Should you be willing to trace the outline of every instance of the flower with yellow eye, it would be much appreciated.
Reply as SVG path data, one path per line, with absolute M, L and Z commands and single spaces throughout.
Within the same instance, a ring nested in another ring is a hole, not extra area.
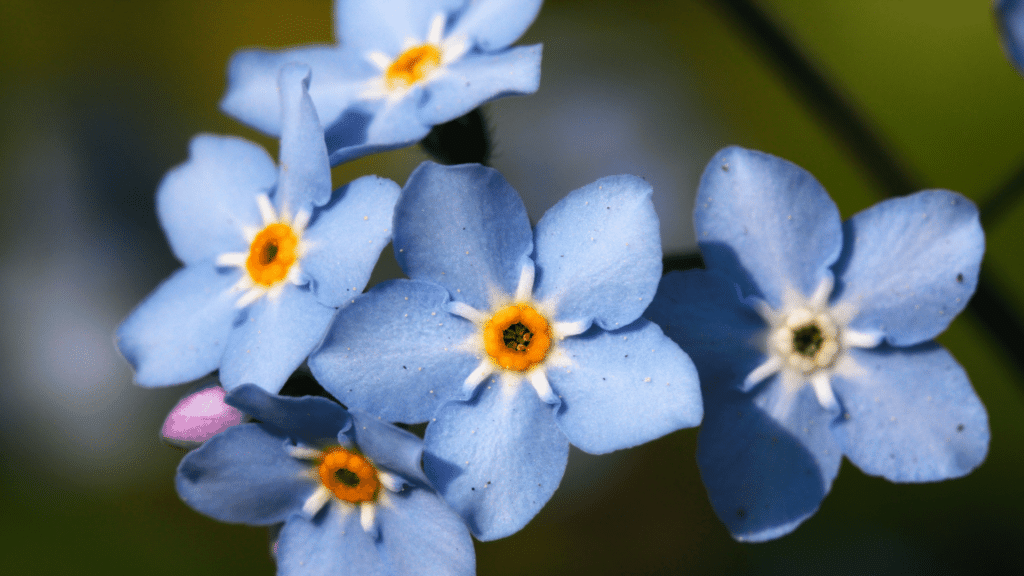
M 473 543 L 463 522 L 431 488 L 420 467 L 423 441 L 405 431 L 358 412 L 350 413 L 333 401 L 317 397 L 292 398 L 272 395 L 253 385 L 244 385 L 227 394 L 226 401 L 259 422 L 235 426 L 208 440 L 180 462 L 175 485 L 182 500 L 196 510 L 221 521 L 261 526 L 284 523 L 277 536 L 276 557 L 280 574 L 320 574 L 473 575 L 475 567 Z
M 963 370 L 946 350 L 932 341 L 966 305 L 976 286 L 985 241 L 975 206 L 963 196 L 944 190 L 929 190 L 882 202 L 841 223 L 837 207 L 812 175 L 792 163 L 764 153 L 733 147 L 720 151 L 704 171 L 695 206 L 695 229 L 707 269 L 666 274 L 646 315 L 692 355 L 700 374 L 706 414 L 698 439 L 698 463 L 714 509 L 736 539 L 759 542 L 787 534 L 815 512 L 834 480 L 844 455 L 865 472 L 899 482 L 935 481 L 965 475 L 984 460 L 989 440 L 988 416 Z
M 459 118 L 484 103 L 500 96 L 533 93 L 539 88 L 541 46 L 509 47 L 522 35 L 538 13 L 542 0 L 416 0 L 335 0 L 335 27 L 340 46 L 313 46 L 274 52 L 253 50 L 236 53 L 229 66 L 228 88 L 220 106 L 226 113 L 274 136 L 281 132 L 275 81 L 278 68 L 290 62 L 304 62 L 314 70 L 310 92 L 323 122 L 331 163 L 335 165 L 373 152 L 410 145 L 424 138 L 433 126 Z
M 363 289 L 382 249 L 390 241 L 393 210 L 400 189 L 391 181 L 365 176 L 331 193 L 330 167 L 319 123 L 308 94 L 309 69 L 295 64 L 281 70 L 280 89 L 285 128 L 281 140 L 281 164 L 279 169 L 262 148 L 241 139 L 200 134 L 191 143 L 189 160 L 166 175 L 157 192 L 157 210 L 172 250 L 184 265 L 139 305 L 117 330 L 117 346 L 136 370 L 135 381 L 144 386 L 163 386 L 195 380 L 217 369 L 225 389 L 251 382 L 275 393 L 321 339 L 337 308 L 349 303 Z
M 308 364 L 319 382 L 341 402 L 392 421 L 426 422 L 424 467 L 429 477 L 482 541 L 517 532 L 544 506 L 562 478 L 570 443 L 590 453 L 605 453 L 639 444 L 700 421 L 702 409 L 695 369 L 687 356 L 652 323 L 639 318 L 653 296 L 661 270 L 660 237 L 649 184 L 633 176 L 608 177 L 570 193 L 546 213 L 532 231 L 521 198 L 496 170 L 476 165 L 443 167 L 426 161 L 412 173 L 396 208 L 394 245 L 397 259 L 410 279 L 387 282 L 373 288 L 341 312 Z

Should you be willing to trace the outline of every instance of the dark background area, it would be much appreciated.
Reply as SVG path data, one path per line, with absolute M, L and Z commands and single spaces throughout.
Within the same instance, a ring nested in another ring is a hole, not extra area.
M 243 46 L 282 47 L 333 40 L 330 1 L 113 1 L 3 0 L 0 17 L 0 574 L 272 574 L 266 530 L 219 524 L 183 506 L 173 490 L 173 472 L 182 453 L 160 442 L 158 425 L 185 388 L 145 390 L 132 385 L 130 369 L 112 346 L 113 329 L 135 304 L 177 267 L 155 219 L 153 194 L 164 173 L 187 157 L 187 141 L 198 132 L 237 134 L 262 143 L 275 157 L 278 144 L 219 113 L 228 57 Z M 549 0 L 521 43 L 544 42 L 541 90 L 534 96 L 500 100 L 485 107 L 497 147 L 493 163 L 523 195 L 533 220 L 567 192 L 608 174 L 634 173 L 653 182 L 666 254 L 693 253 L 692 202 L 701 170 L 717 149 L 733 143 L 785 157 L 812 172 L 832 195 L 845 218 L 885 197 L 888 191 L 753 38 L 734 14 L 716 0 Z M 756 546 L 734 542 L 712 512 L 694 461 L 696 430 L 681 431 L 633 450 L 597 457 L 573 451 L 560 491 L 526 529 L 510 538 L 477 545 L 478 574 L 945 574 L 1003 572 L 1019 570 L 1024 506 L 1024 375 L 995 330 L 968 310 L 939 339 L 963 363 L 989 413 L 992 438 L 988 460 L 967 478 L 927 485 L 895 485 L 845 464 L 820 511 L 788 537 Z M 922 185 L 959 191 L 984 207 L 1024 164 L 1024 81 L 1003 56 L 988 2 L 905 0 L 766 0 L 757 3 L 887 146 L 898 168 Z M 1007 324 L 1024 317 L 1024 262 L 1021 257 L 1024 206 L 1015 193 L 986 215 L 988 246 L 983 268 L 992 288 L 1004 297 Z M 413 147 L 360 160 L 334 169 L 335 186 L 368 173 L 402 182 L 425 155 Z M 375 279 L 395 273 L 394 264 L 384 261 Z

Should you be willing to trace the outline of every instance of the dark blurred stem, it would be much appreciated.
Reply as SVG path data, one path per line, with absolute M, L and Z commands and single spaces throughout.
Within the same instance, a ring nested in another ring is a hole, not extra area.
M 826 81 L 824 76 L 766 14 L 751 0 L 711 0 L 743 31 L 762 53 L 767 54 L 791 90 L 803 100 L 823 124 L 829 128 L 867 173 L 875 179 L 887 196 L 901 195 L 923 188 L 919 180 L 910 174 L 892 151 L 830 83 Z M 982 270 L 976 292 L 968 308 L 1001 345 L 1008 358 L 1024 374 L 1024 326 L 1007 299 L 994 285 L 989 274 Z M 1024 172 L 1010 179 L 1008 188 L 1024 178 Z M 1001 198 L 1013 193 L 1000 191 L 993 200 L 1005 203 Z M 991 213 L 993 204 L 989 203 L 987 212 Z
M 1008 213 L 1015 201 L 1019 199 L 1024 191 L 1024 164 L 1002 185 L 998 188 L 980 208 L 982 225 L 987 228 L 994 226 L 997 221 Z
M 704 268 L 704 263 L 701 254 L 697 253 L 690 253 L 686 254 L 665 255 L 663 258 L 663 273 L 674 271 L 680 271 L 693 269 Z
M 840 142 L 862 167 L 889 196 L 905 194 L 920 189 L 904 165 L 896 161 L 883 140 L 868 123 L 783 32 L 757 5 L 749 0 L 712 0 L 730 17 L 757 46 L 759 53 L 767 54 L 784 78 L 788 86 L 837 137 Z
M 477 163 L 485 165 L 489 162 L 492 150 L 491 138 L 485 117 L 479 107 L 464 115 L 445 123 L 434 126 L 429 133 L 420 143 L 425 152 L 442 164 L 451 165 L 467 163 Z

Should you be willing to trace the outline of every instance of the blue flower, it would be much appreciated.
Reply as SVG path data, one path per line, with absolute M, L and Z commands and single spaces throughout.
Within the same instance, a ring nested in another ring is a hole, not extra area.
M 1018 0 L 996 0 L 994 10 L 1004 49 L 1008 57 L 1018 70 L 1024 72 L 1024 5 Z
M 338 315 L 321 348 L 310 357 L 310 368 L 324 387 L 342 402 L 391 420 L 410 422 L 430 420 L 425 435 L 425 472 L 480 540 L 506 537 L 523 527 L 551 497 L 564 472 L 570 442 L 589 453 L 603 453 L 639 444 L 700 422 L 702 410 L 695 368 L 689 358 L 651 322 L 639 318 L 655 293 L 661 270 L 660 238 L 649 184 L 633 176 L 607 177 L 573 192 L 546 213 L 533 231 L 519 196 L 498 172 L 475 164 L 447 168 L 427 162 L 413 172 L 396 207 L 394 244 L 398 261 L 411 280 L 397 280 L 375 287 Z
M 533 93 L 539 88 L 541 45 L 509 48 L 534 20 L 540 8 L 541 0 L 336 0 L 335 23 L 338 46 L 312 46 L 276 52 L 254 50 L 237 53 L 229 65 L 228 88 L 221 105 L 226 113 L 272 135 L 280 134 L 281 124 L 276 87 L 277 69 L 292 61 L 307 63 L 313 71 L 310 93 L 324 126 L 331 163 L 335 165 L 369 153 L 406 146 L 424 138 L 432 126 L 458 118 L 487 101 L 505 95 Z
M 331 194 L 330 172 L 320 126 L 307 92 L 309 70 L 300 65 L 283 68 L 280 83 L 282 110 L 281 166 L 279 170 L 261 147 L 240 139 L 201 134 L 192 140 L 189 161 L 167 173 L 156 194 L 157 212 L 174 254 L 185 264 L 142 302 L 119 327 L 116 338 L 119 349 L 136 370 L 136 381 L 143 386 L 162 386 L 194 380 L 220 367 L 220 379 L 227 389 L 251 382 L 275 393 L 321 339 L 336 310 L 361 292 L 381 251 L 390 239 L 393 208 L 400 189 L 393 182 L 373 177 L 359 179 Z
M 474 574 L 475 564 L 472 540 L 463 522 L 431 488 L 420 467 L 422 442 L 412 434 L 358 412 L 350 413 L 331 400 L 315 397 L 292 398 L 270 395 L 254 385 L 244 385 L 229 393 L 227 401 L 260 422 L 237 425 L 216 436 L 183 458 L 175 480 L 179 495 L 191 507 L 220 521 L 265 526 L 284 523 L 277 540 L 278 573 L 283 575 L 330 574 L 447 575 Z
M 832 483 L 844 454 L 866 473 L 899 482 L 935 481 L 965 475 L 984 460 L 989 438 L 987 416 L 964 371 L 946 350 L 932 341 L 966 305 L 975 288 L 985 243 L 975 206 L 966 198 L 945 190 L 930 190 L 882 202 L 841 223 L 835 204 L 811 174 L 783 159 L 735 147 L 720 151 L 705 169 L 696 202 L 695 228 L 707 269 L 666 274 L 646 315 L 692 355 L 700 373 L 706 414 L 698 439 L 698 463 L 714 509 L 737 540 L 760 541 L 783 536 L 815 512 Z

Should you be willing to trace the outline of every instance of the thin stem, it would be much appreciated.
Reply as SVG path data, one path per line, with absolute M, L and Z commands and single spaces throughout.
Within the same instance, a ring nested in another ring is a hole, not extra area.
M 996 221 L 1007 214 L 1015 202 L 1020 199 L 1024 190 L 1024 164 L 1018 170 L 997 189 L 980 208 L 982 226 L 989 228 L 995 225 Z
M 839 141 L 868 174 L 885 190 L 887 196 L 901 195 L 920 189 L 904 164 L 896 161 L 890 152 L 891 148 L 825 76 L 757 5 L 748 0 L 713 0 L 720 5 L 757 45 L 761 52 L 767 54 L 781 73 L 791 89 L 837 137 Z

